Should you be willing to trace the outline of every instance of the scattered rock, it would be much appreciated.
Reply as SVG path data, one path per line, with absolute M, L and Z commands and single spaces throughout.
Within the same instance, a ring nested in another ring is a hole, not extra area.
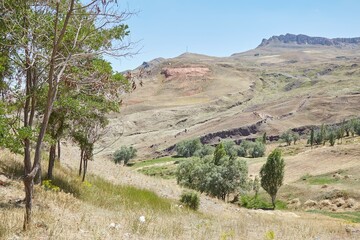
M 117 230 L 121 228 L 120 224 L 114 223 L 110 223 L 109 228 L 112 229 L 116 229 Z
M 346 226 L 345 229 L 347 233 L 352 234 L 360 234 L 360 229 L 358 228 L 357 228 L 350 226 Z
M 345 204 L 345 200 L 342 198 L 338 198 L 332 201 L 332 203 L 336 205 L 338 207 L 343 207 Z
M 318 203 L 316 201 L 312 200 L 307 200 L 304 204 L 305 207 L 314 207 L 318 205 Z
M 297 209 L 300 208 L 301 204 L 301 202 L 299 198 L 295 198 L 289 201 L 288 202 L 288 207 L 293 209 Z
M 348 179 L 352 178 L 352 175 L 346 175 L 345 174 L 344 179 Z
M 332 176 L 337 180 L 343 179 L 342 178 L 342 176 L 338 173 L 336 173 Z
M 330 201 L 331 200 L 321 200 L 319 203 L 320 209 L 330 207 L 332 205 Z
M 342 205 L 346 208 L 352 208 L 356 205 L 356 201 L 352 198 L 348 198 L 350 199 L 346 199 L 344 205 Z

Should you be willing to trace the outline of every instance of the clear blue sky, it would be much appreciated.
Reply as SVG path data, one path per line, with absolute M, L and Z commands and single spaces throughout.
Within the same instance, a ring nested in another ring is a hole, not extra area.
M 135 68 L 144 62 L 159 57 L 169 58 L 178 56 L 186 51 L 214 56 L 228 56 L 234 53 L 249 50 L 256 47 L 262 39 L 277 35 L 289 33 L 332 38 L 337 37 L 360 37 L 360 0 L 222 0 L 118 0 L 119 7 L 139 11 L 138 15 L 126 21 L 130 28 L 132 41 L 140 41 L 137 48 L 142 48 L 139 54 L 131 58 L 116 60 L 111 60 L 115 70 L 120 71 Z

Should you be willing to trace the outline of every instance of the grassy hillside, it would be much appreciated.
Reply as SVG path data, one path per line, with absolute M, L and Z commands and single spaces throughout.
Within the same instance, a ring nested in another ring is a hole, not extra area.
M 56 179 L 45 187 L 37 186 L 35 190 L 34 209 L 34 224 L 31 230 L 23 233 L 21 229 L 24 207 L 20 200 L 23 198 L 22 184 L 19 179 L 20 172 L 18 158 L 2 151 L 1 164 L 1 178 L 5 185 L 0 185 L 1 207 L 0 236 L 5 239 L 19 238 L 24 239 L 87 239 L 91 238 L 102 239 L 247 239 L 265 239 L 269 236 L 274 234 L 277 239 L 332 239 L 336 237 L 343 239 L 356 239 L 357 235 L 347 232 L 346 228 L 357 226 L 347 222 L 312 213 L 301 212 L 248 210 L 231 204 L 227 204 L 212 198 L 202 195 L 200 211 L 196 212 L 179 207 L 177 187 L 172 180 L 163 180 L 136 174 L 136 168 L 123 167 L 107 164 L 108 169 L 113 168 L 121 173 L 118 178 L 111 181 L 107 180 L 114 177 L 113 171 L 105 171 L 107 167 L 98 170 L 103 172 L 97 176 L 90 176 L 87 182 L 81 183 L 79 178 L 72 171 L 62 167 L 57 168 Z M 144 186 L 147 190 L 133 187 L 140 183 Z M 165 188 L 170 194 L 165 196 L 160 188 Z M 139 216 L 145 216 L 145 223 L 139 221 Z M 151 186 L 150 182 L 154 182 L 157 188 Z M 126 185 L 126 181 L 131 182 L 132 186 Z M 60 187 L 61 191 L 56 191 L 56 186 Z

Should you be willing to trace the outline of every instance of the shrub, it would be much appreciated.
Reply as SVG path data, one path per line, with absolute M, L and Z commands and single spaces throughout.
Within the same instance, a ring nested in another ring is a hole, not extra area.
M 334 146 L 336 138 L 337 138 L 336 134 L 334 130 L 330 130 L 328 134 L 328 138 L 331 146 Z
M 200 150 L 202 147 L 202 143 L 201 145 L 200 139 L 195 139 L 191 140 L 185 140 L 176 144 L 176 151 L 178 156 L 186 157 L 190 157 L 194 156 L 196 152 Z
M 197 210 L 199 207 L 200 203 L 200 199 L 199 195 L 195 192 L 191 191 L 192 192 L 183 192 L 181 196 L 180 201 L 183 205 L 193 210 Z
M 200 149 L 195 152 L 194 155 L 195 156 L 202 158 L 206 156 L 211 155 L 214 153 L 215 148 L 209 145 L 202 145 Z
M 45 190 L 49 190 L 57 192 L 61 191 L 59 190 L 61 189 L 57 186 L 53 184 L 51 180 L 44 180 L 43 182 L 42 180 L 42 185 Z
M 265 145 L 261 142 L 258 141 L 254 143 L 252 149 L 249 150 L 251 157 L 255 158 L 264 156 L 265 152 Z
M 124 165 L 126 165 L 130 159 L 134 158 L 136 155 L 137 150 L 131 146 L 129 146 L 131 147 L 121 146 L 120 150 L 118 150 L 114 153 L 113 158 L 114 162 L 117 164 L 122 162 L 123 161 L 124 161 Z
M 286 131 L 288 132 L 284 132 L 280 137 L 281 140 L 287 143 L 288 146 L 292 144 L 291 143 L 293 140 L 293 136 L 291 131 Z
M 235 143 L 232 141 L 224 141 L 223 144 L 227 157 L 228 156 L 233 158 L 237 156 L 237 151 L 235 147 Z
M 246 149 L 242 146 L 241 146 L 239 147 L 238 147 L 237 151 L 237 155 L 240 157 L 246 157 L 247 153 Z
M 237 149 L 237 155 L 241 157 L 245 157 L 249 156 L 255 158 L 264 156 L 266 148 L 265 144 L 262 141 L 262 139 L 260 139 L 255 142 L 248 141 L 246 140 L 242 141 L 240 145 Z
M 300 135 L 296 132 L 293 132 L 292 134 L 292 138 L 294 143 L 294 146 L 299 139 L 300 139 Z

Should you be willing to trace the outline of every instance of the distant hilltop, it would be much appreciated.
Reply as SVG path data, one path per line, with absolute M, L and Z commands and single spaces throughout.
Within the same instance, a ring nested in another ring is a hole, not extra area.
M 360 37 L 352 38 L 335 38 L 331 39 L 322 37 L 313 37 L 301 34 L 297 35 L 287 33 L 289 34 L 277 36 L 273 36 L 268 39 L 263 39 L 261 43 L 258 47 L 261 47 L 273 44 L 285 43 L 286 44 L 290 43 L 302 45 L 315 45 L 334 46 L 338 46 L 350 44 L 360 44 Z

